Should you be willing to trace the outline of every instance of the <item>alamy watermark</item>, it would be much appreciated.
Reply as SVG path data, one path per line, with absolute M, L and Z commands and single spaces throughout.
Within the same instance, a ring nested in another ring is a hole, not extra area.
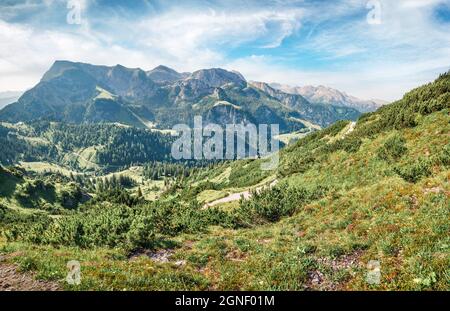
M 83 1 L 77 0 L 71 0 L 67 1 L 67 8 L 69 11 L 67 14 L 66 19 L 67 23 L 73 25 L 81 25 L 82 23 L 82 15 L 81 17 L 83 7 L 82 2 Z
M 369 0 L 366 5 L 366 8 L 370 10 L 366 18 L 368 24 L 373 25 L 377 25 L 381 24 L 381 2 L 378 0 Z
M 202 117 L 197 115 L 194 119 L 194 127 L 192 128 L 186 124 L 177 124 L 172 129 L 180 135 L 172 145 L 171 151 L 172 157 L 176 160 L 203 160 L 221 160 L 226 159 L 230 160 L 248 158 L 265 158 L 268 160 L 261 163 L 261 170 L 273 170 L 277 168 L 279 161 L 279 140 L 275 138 L 279 135 L 279 124 L 260 124 L 257 126 L 251 123 L 245 124 L 227 124 L 224 128 L 217 124 L 210 123 L 204 126 Z
M 370 260 L 367 265 L 368 273 L 367 271 L 366 279 L 367 283 L 372 285 L 376 285 L 380 284 L 381 280 L 381 265 L 379 261 L 375 260 Z
M 69 271 L 66 277 L 66 282 L 71 285 L 80 285 L 81 283 L 81 267 L 80 262 L 75 260 L 72 260 L 67 263 L 67 268 Z

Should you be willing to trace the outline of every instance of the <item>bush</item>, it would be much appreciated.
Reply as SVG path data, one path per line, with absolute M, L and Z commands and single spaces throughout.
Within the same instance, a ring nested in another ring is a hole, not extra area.
M 205 217 L 207 212 L 201 209 L 201 207 L 197 202 L 193 201 L 187 206 L 174 200 L 162 202 L 157 201 L 153 203 L 151 211 L 153 215 L 156 230 L 161 233 L 170 236 L 174 236 L 181 233 L 195 233 L 204 230 L 208 224 Z
M 427 159 L 421 158 L 414 162 L 407 164 L 403 166 L 398 166 L 394 168 L 395 172 L 405 180 L 414 183 L 420 180 L 421 178 L 429 176 L 431 173 L 431 162 Z
M 378 149 L 377 154 L 378 158 L 379 158 L 386 161 L 396 161 L 402 157 L 406 152 L 407 151 L 407 147 L 405 146 L 406 142 L 406 141 L 402 136 L 398 135 L 394 135 L 386 140 L 386 141 L 383 145 L 383 146 Z
M 325 145 L 321 147 L 321 152 L 326 153 L 331 153 L 335 152 L 339 150 L 343 150 L 349 153 L 353 153 L 357 152 L 362 144 L 362 140 L 359 137 L 351 136 L 350 135 L 342 139 L 339 139 L 332 143 L 328 144 Z
M 239 166 L 235 166 L 233 167 L 229 177 L 229 181 L 228 186 L 241 187 L 245 187 L 253 185 L 258 183 L 268 176 L 269 172 L 260 169 L 261 162 L 254 160 L 246 160 L 239 164 Z
M 237 223 L 242 226 L 249 226 L 271 222 L 275 222 L 286 216 L 290 216 L 296 212 L 302 205 L 325 195 L 326 189 L 319 187 L 311 191 L 302 188 L 283 186 L 267 189 L 257 192 L 253 192 L 251 200 L 241 200 L 237 216 Z
M 131 196 L 128 191 L 118 188 L 109 188 L 101 191 L 97 191 L 97 193 L 95 197 L 87 202 L 83 207 L 94 207 L 100 203 L 105 202 L 109 202 L 115 204 L 122 204 L 127 206 L 132 207 L 144 202 L 142 198 Z
M 291 158 L 287 161 L 286 162 L 281 164 L 278 171 L 280 175 L 282 177 L 294 174 L 295 173 L 303 173 L 310 169 L 312 164 L 313 164 L 316 159 L 311 153 L 306 152 L 301 154 L 297 154 L 296 156 Z
M 82 193 L 80 187 L 76 184 L 72 182 L 71 182 L 64 188 L 58 193 L 58 199 L 61 204 L 64 208 L 73 209 L 77 207 L 79 203 L 82 199 Z
M 0 223 L 2 223 L 4 218 L 5 218 L 5 216 L 7 212 L 7 208 L 3 205 L 0 202 Z
M 194 233 L 202 231 L 210 224 L 216 224 L 220 219 L 212 217 L 211 211 L 204 210 L 195 202 L 187 206 L 175 201 L 166 201 L 142 205 L 128 206 L 121 204 L 113 204 L 104 202 L 86 206 L 81 211 L 74 214 L 54 219 L 49 218 L 41 219 L 36 218 L 34 222 L 28 221 L 24 222 L 18 221 L 5 232 L 9 240 L 21 240 L 37 244 L 44 244 L 74 246 L 85 248 L 98 246 L 119 247 L 130 249 L 141 247 L 152 247 L 156 239 L 157 235 L 174 236 L 181 233 Z M 3 215 L 3 209 L 0 215 Z
M 50 182 L 39 179 L 25 181 L 21 186 L 17 188 L 14 194 L 15 198 L 24 206 L 32 208 L 40 208 L 42 204 L 42 200 L 54 203 L 56 195 L 55 194 L 55 186 Z
M 446 167 L 450 166 L 450 144 L 447 144 L 443 149 L 437 156 L 436 163 L 440 165 L 446 166 Z
M 136 223 L 132 226 L 132 221 L 135 215 L 135 211 L 124 205 L 110 206 L 103 205 L 92 209 L 87 212 L 50 220 L 52 221 L 42 221 L 26 226 L 16 225 L 10 232 L 10 236 L 29 242 L 40 244 L 47 244 L 85 247 L 104 246 L 114 247 L 117 246 L 125 246 L 129 245 L 129 240 L 127 235 L 131 228 L 137 233 L 139 225 Z M 132 242 L 139 246 L 141 241 L 133 240 Z
M 141 247 L 149 247 L 155 239 L 155 229 L 152 217 L 144 215 L 140 215 L 135 217 L 132 221 L 129 229 L 126 235 L 127 244 L 128 244 L 130 248 Z
M 342 149 L 349 153 L 353 153 L 357 152 L 362 144 L 362 140 L 356 137 L 351 137 L 349 136 L 340 141 L 341 145 L 341 149 Z

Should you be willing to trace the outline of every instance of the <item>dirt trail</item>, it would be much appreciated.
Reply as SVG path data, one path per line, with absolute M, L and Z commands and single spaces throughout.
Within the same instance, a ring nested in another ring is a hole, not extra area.
M 241 196 L 243 196 L 245 200 L 250 199 L 251 195 L 250 189 L 242 192 L 229 194 L 229 195 L 223 198 L 215 200 L 211 202 L 204 204 L 203 208 L 213 207 L 214 206 L 219 204 L 231 202 L 240 200 Z M 271 188 L 277 184 L 279 180 L 275 180 L 269 184 L 269 188 Z M 264 187 L 268 187 L 266 185 L 255 188 L 256 192 L 257 192 L 261 191 Z
M 17 266 L 15 265 L 3 263 L 0 262 L 0 291 L 56 291 L 60 290 L 60 286 L 56 282 L 52 282 L 35 280 L 32 274 L 28 273 L 22 273 L 17 271 Z

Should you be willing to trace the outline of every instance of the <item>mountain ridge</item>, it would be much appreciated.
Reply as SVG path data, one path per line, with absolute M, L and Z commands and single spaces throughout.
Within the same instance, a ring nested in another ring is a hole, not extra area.
M 301 86 L 292 86 L 275 83 L 269 84 L 272 88 L 280 90 L 290 94 L 296 94 L 301 95 L 312 103 L 323 103 L 338 106 L 349 107 L 354 108 L 364 113 L 367 112 L 371 112 L 376 110 L 382 106 L 388 103 L 387 101 L 376 99 L 363 100 L 333 88 L 322 85 L 316 86 L 309 85 Z
M 324 127 L 340 119 L 355 119 L 361 114 L 356 109 L 338 106 L 311 103 L 301 95 L 285 93 L 279 90 L 271 90 L 258 88 L 247 82 L 243 75 L 236 71 L 230 71 L 220 68 L 201 69 L 190 73 L 180 73 L 168 67 L 161 65 L 149 71 L 145 71 L 139 68 L 128 68 L 121 65 L 109 66 L 102 66 L 70 61 L 55 61 L 36 86 L 26 92 L 14 103 L 0 110 L 0 120 L 8 122 L 30 121 L 41 118 L 52 118 L 58 121 L 81 123 L 115 122 L 145 128 L 150 124 L 161 129 L 167 129 L 180 122 L 191 124 L 194 115 L 202 115 L 207 122 L 235 123 L 233 122 L 279 123 L 282 131 L 286 132 L 306 127 L 299 119 Z M 215 106 L 216 101 L 226 100 L 233 105 L 225 107 Z M 99 98 L 99 88 L 112 95 L 107 98 Z

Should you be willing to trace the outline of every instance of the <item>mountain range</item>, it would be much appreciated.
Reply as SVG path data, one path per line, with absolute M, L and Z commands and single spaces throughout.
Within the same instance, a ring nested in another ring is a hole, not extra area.
M 228 71 L 220 68 L 204 69 L 189 73 L 180 73 L 165 66 L 159 66 L 149 71 L 117 65 L 111 67 L 64 61 L 56 61 L 44 75 L 37 85 L 23 94 L 17 101 L 3 108 L 0 112 L 0 121 L 13 122 L 47 119 L 78 124 L 107 122 L 124 124 L 144 128 L 154 128 L 167 129 L 178 123 L 192 124 L 194 115 L 202 115 L 205 122 L 212 122 L 220 124 L 237 123 L 279 123 L 281 132 L 286 132 L 300 129 L 311 123 L 323 127 L 342 119 L 354 120 L 362 113 L 355 107 L 349 107 L 336 102 L 322 102 L 310 100 L 303 95 L 284 91 L 264 83 L 247 82 L 243 75 L 235 71 Z
M 388 103 L 389 102 L 377 99 L 367 100 L 363 100 L 347 94 L 336 89 L 320 85 L 321 86 L 313 86 L 309 85 L 303 86 L 292 86 L 275 83 L 271 83 L 270 86 L 285 93 L 301 95 L 307 99 L 310 103 L 322 103 L 337 106 L 348 107 L 356 109 L 361 112 L 369 112 L 377 110 L 380 107 Z

